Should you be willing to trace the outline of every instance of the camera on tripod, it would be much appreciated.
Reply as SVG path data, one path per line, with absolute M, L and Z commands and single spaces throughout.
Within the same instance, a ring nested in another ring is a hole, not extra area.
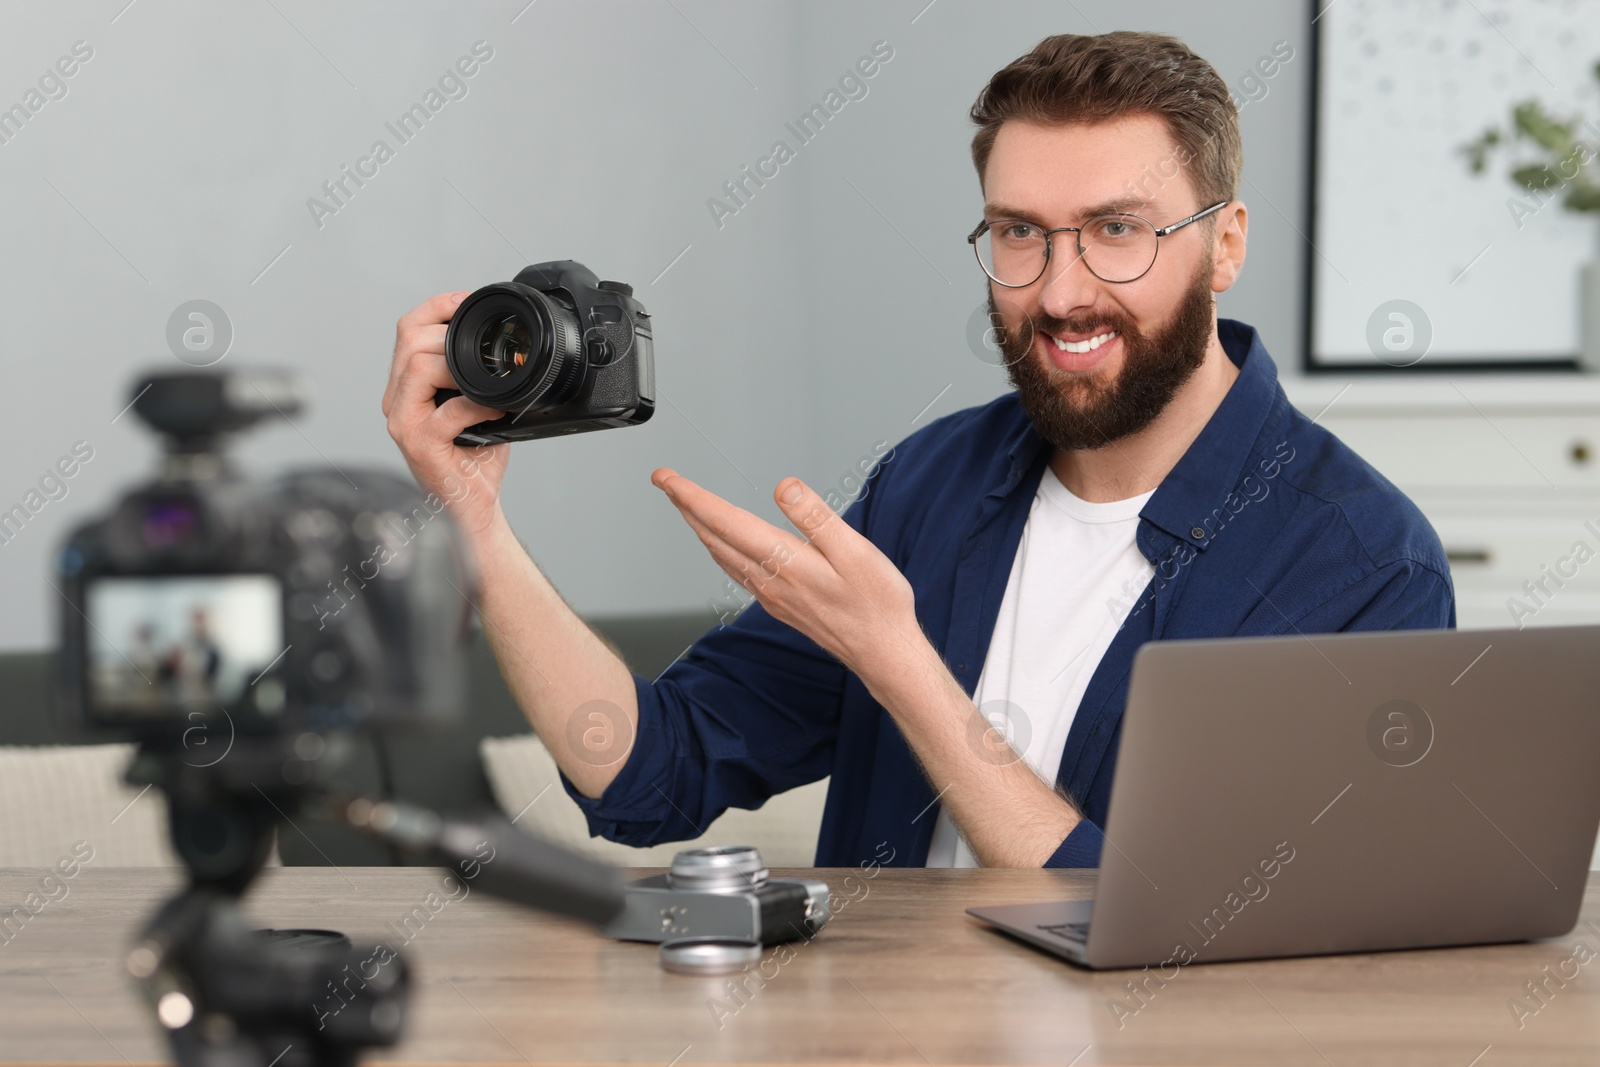
M 416 860 L 476 873 L 476 889 L 601 925 L 623 908 L 623 887 L 617 871 L 521 833 L 504 820 L 449 817 L 404 802 L 349 795 L 341 772 L 356 732 L 449 723 L 463 712 L 475 576 L 464 540 L 452 521 L 409 481 L 385 472 L 334 467 L 293 471 L 266 483 L 243 476 L 224 452 L 227 437 L 269 417 L 287 417 L 301 406 L 293 381 L 281 372 L 193 372 L 153 375 L 137 385 L 132 407 L 166 442 L 159 475 L 123 495 L 109 513 L 74 529 L 56 557 L 62 609 L 57 683 L 64 713 L 79 732 L 95 739 L 126 738 L 139 744 L 126 781 L 158 787 L 167 799 L 171 840 L 191 879 L 146 925 L 126 959 L 184 1067 L 222 1067 L 267 1062 L 281 1049 L 280 1067 L 348 1067 L 363 1047 L 394 1044 L 402 1034 L 409 979 L 404 958 L 383 946 L 359 946 L 331 931 L 257 931 L 245 924 L 236 903 L 269 858 L 277 825 L 303 813 L 371 832 Z M 335 985 L 352 995 L 337 1012 L 325 1007 Z M 340 596 L 338 611 L 323 610 L 331 591 Z
M 427 509 L 415 485 L 386 471 L 315 467 L 259 484 L 237 471 L 222 449 L 227 436 L 262 420 L 292 415 L 301 405 L 290 377 L 269 372 L 155 374 L 140 385 L 134 411 L 167 440 L 160 477 L 125 494 L 109 514 L 71 533 L 58 558 L 62 592 L 70 608 L 62 613 L 60 670 L 66 706 L 84 728 L 179 752 L 195 729 L 252 740 L 393 724 L 449 721 L 460 713 L 472 609 L 465 595 L 474 585 L 467 549 L 448 518 Z M 318 609 L 333 591 L 347 598 L 337 613 Z

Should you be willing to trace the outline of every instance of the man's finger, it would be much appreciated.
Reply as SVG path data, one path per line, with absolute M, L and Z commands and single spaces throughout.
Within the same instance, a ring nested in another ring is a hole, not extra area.
M 769 583 L 777 579 L 785 564 L 793 559 L 793 555 L 779 544 L 761 558 L 754 558 L 727 543 L 688 514 L 684 513 L 685 520 L 699 533 L 714 562 L 737 583 L 758 597 L 765 592 Z
M 699 510 L 710 502 L 719 502 L 731 509 L 732 506 L 686 478 L 667 468 L 661 468 L 652 475 L 652 482 L 663 490 L 685 520 L 711 548 L 711 541 L 732 553 L 738 553 L 738 548 L 728 540 L 726 523 L 713 524 L 713 519 Z
M 443 341 L 447 326 L 461 300 L 469 294 L 465 291 L 438 294 L 405 314 L 396 325 L 396 344 L 384 396 L 385 409 L 391 403 L 399 381 L 411 361 L 411 351 L 400 349 L 399 338 L 402 333 L 419 328 L 426 330 L 430 328 L 437 332 L 437 349 L 430 343 L 426 350 L 443 351 Z
M 437 294 L 412 309 L 400 318 L 398 325 L 402 327 L 448 323 L 453 316 L 456 309 L 466 296 L 470 295 L 470 291 L 455 291 Z
M 445 323 L 429 326 L 408 327 L 404 333 L 397 331 L 396 344 L 385 399 L 389 399 L 395 391 L 400 380 L 405 374 L 419 353 L 444 354 L 444 342 L 448 327 Z
M 407 407 L 417 407 L 425 403 L 431 404 L 436 389 L 456 389 L 456 383 L 450 372 L 444 356 L 432 353 L 418 355 L 413 361 L 411 369 L 397 384 L 392 403 Z
M 667 493 L 686 518 L 692 517 L 730 547 L 752 561 L 766 560 L 778 554 L 790 558 L 804 548 L 804 544 L 787 532 L 736 506 L 672 470 L 664 468 L 655 472 L 652 480 Z
M 780 508 L 803 536 L 825 554 L 852 546 L 859 535 L 843 523 L 823 498 L 798 478 L 788 478 L 778 484 L 773 495 Z
M 449 441 L 469 426 L 501 417 L 503 412 L 480 405 L 463 395 L 448 400 L 434 410 L 429 417 L 439 428 L 439 435 Z
M 715 494 L 669 468 L 661 468 L 652 474 L 652 482 L 666 493 L 670 500 L 687 516 L 692 514 L 704 525 L 715 528 L 719 535 L 726 538 L 737 516 L 747 514 Z
M 421 325 L 409 328 L 407 334 L 411 341 L 407 348 L 409 354 L 424 353 L 444 355 L 445 351 L 445 341 L 448 331 L 448 324 Z

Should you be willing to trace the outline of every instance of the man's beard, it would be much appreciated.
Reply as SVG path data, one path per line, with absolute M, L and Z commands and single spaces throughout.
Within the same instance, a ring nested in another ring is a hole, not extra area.
M 1115 309 L 1089 317 L 1058 319 L 1040 317 L 1014 337 L 1005 329 L 991 290 L 988 303 L 992 323 L 1003 324 L 997 333 L 1011 383 L 1016 390 L 1021 406 L 1040 435 L 1057 448 L 1067 451 L 1094 449 L 1143 430 L 1161 414 L 1176 393 L 1204 361 L 1213 327 L 1212 264 L 1206 261 L 1196 273 L 1168 325 L 1147 338 L 1128 317 Z M 1043 362 L 1032 350 L 1034 337 L 1041 333 L 1101 334 L 1115 329 L 1124 347 L 1122 367 L 1115 381 L 1106 382 L 1095 373 L 1070 377 Z

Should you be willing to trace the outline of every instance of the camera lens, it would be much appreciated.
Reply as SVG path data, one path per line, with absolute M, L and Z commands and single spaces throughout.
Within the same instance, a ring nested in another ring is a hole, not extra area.
M 497 321 L 486 322 L 478 332 L 478 352 L 481 365 L 489 375 L 502 378 L 528 363 L 532 348 L 532 341 L 527 327 L 514 315 L 508 315 Z
M 584 380 L 586 361 L 576 312 L 558 291 L 553 295 L 515 282 L 489 284 L 471 294 L 459 305 L 446 334 L 446 362 L 459 390 L 477 403 L 521 416 L 542 413 L 574 399 Z
M 699 889 L 710 891 L 740 891 L 757 888 L 768 880 L 769 872 L 764 865 L 758 849 L 750 846 L 719 846 L 678 851 L 673 859 L 668 877 L 669 883 L 676 888 Z

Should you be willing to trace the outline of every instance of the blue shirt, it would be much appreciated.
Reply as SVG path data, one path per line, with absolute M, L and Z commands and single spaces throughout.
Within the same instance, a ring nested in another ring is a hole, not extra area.
M 1254 328 L 1226 319 L 1218 322 L 1219 341 L 1240 372 L 1206 426 L 1142 508 L 1135 543 L 1156 570 L 1147 588 L 1126 597 L 1126 618 L 1095 670 L 1069 730 L 1057 780 L 1084 816 L 1047 861 L 1049 867 L 1097 866 L 1133 655 L 1146 640 L 1454 627 L 1456 613 L 1448 568 L 1438 537 L 1413 503 L 1360 457 L 1289 404 Z M 756 604 L 701 639 L 654 682 L 635 675 L 640 720 L 636 740 L 620 772 L 598 799 L 584 797 L 563 774 L 563 784 L 585 813 L 591 833 L 638 847 L 695 837 L 728 807 L 757 808 L 770 796 L 831 775 L 815 860 L 817 866 L 854 868 L 891 845 L 894 865 L 924 865 L 937 816 L 935 795 L 893 719 L 836 659 Z M 1052 452 L 1011 394 L 942 418 L 903 440 L 881 461 L 842 518 L 882 550 L 910 581 L 921 627 L 970 697 L 977 683 L 1030 506 Z

